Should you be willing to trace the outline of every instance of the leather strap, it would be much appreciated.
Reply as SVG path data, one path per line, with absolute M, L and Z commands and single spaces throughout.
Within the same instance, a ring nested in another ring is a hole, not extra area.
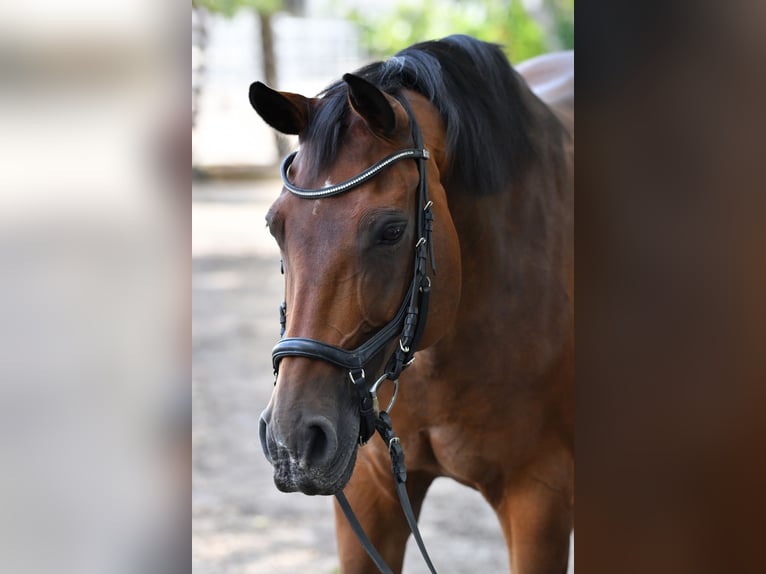
M 279 362 L 286 356 L 299 356 L 326 361 L 348 370 L 361 369 L 375 357 L 401 330 L 409 302 L 406 298 L 402 305 L 393 319 L 374 335 L 354 350 L 348 351 L 315 339 L 303 337 L 289 337 L 281 339 L 272 350 L 272 360 L 274 371 L 278 371 Z M 280 315 L 284 314 L 281 306 Z
M 404 452 L 398 437 L 394 434 L 390 417 L 387 412 L 381 410 L 376 423 L 376 429 L 388 447 L 392 463 L 392 472 L 401 506 L 406 519 L 422 555 L 432 574 L 437 574 L 429 556 L 417 525 L 417 521 L 406 490 L 406 470 Z
M 373 178 L 390 165 L 402 159 L 429 159 L 429 151 L 420 147 L 401 150 L 382 159 L 352 178 L 338 184 L 317 189 L 310 189 L 297 186 L 290 182 L 288 175 L 289 169 L 297 154 L 297 150 L 285 157 L 280 168 L 284 186 L 295 195 L 304 198 L 313 199 L 324 198 L 339 194 L 354 188 Z M 420 145 L 417 141 L 415 145 Z
M 349 375 L 357 395 L 359 406 L 360 422 L 358 440 L 360 446 L 364 446 L 375 433 L 379 409 L 376 395 L 374 395 L 368 390 L 363 368 L 356 371 L 350 371 Z
M 371 542 L 367 536 L 358 520 L 353 512 L 349 503 L 343 492 L 339 492 L 335 496 L 351 527 L 364 549 L 375 564 L 379 571 L 384 574 L 394 574 L 388 566 L 385 561 Z
M 429 556 L 417 525 L 417 521 L 406 490 L 406 480 L 407 476 L 403 450 L 398 438 L 394 434 L 390 417 L 387 412 L 381 410 L 376 422 L 376 430 L 388 447 L 392 465 L 392 472 L 398 497 L 407 522 L 423 558 L 432 574 L 436 574 L 436 570 Z M 336 497 L 346 517 L 361 545 L 376 565 L 379 571 L 385 574 L 392 572 L 367 536 L 344 495 L 341 491 Z

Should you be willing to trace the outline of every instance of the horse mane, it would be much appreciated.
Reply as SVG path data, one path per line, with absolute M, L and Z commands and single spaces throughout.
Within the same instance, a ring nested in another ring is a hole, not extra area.
M 516 178 L 533 153 L 530 134 L 531 114 L 522 98 L 522 82 L 519 75 L 513 70 L 499 46 L 462 35 L 453 35 L 438 41 L 423 42 L 402 50 L 390 59 L 365 66 L 354 73 L 366 79 L 387 93 L 396 96 L 405 88 L 425 96 L 437 109 L 446 127 L 448 161 L 451 167 L 445 176 L 470 193 L 484 195 L 506 190 Z M 307 168 L 317 176 L 321 168 L 334 164 L 341 147 L 348 123 L 349 113 L 346 84 L 339 80 L 320 93 L 320 100 L 302 140 L 312 150 Z

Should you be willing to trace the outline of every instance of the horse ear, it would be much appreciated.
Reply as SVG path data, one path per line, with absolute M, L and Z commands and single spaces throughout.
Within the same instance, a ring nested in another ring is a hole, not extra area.
M 260 82 L 254 82 L 249 88 L 249 99 L 252 106 L 265 122 L 281 133 L 295 135 L 302 133 L 308 125 L 311 100 L 301 95 L 287 92 L 279 92 L 272 89 Z
M 347 83 L 349 102 L 351 106 L 366 122 L 373 131 L 388 137 L 393 134 L 397 125 L 395 112 L 389 99 L 381 90 L 363 78 L 350 74 L 345 74 L 342 79 Z

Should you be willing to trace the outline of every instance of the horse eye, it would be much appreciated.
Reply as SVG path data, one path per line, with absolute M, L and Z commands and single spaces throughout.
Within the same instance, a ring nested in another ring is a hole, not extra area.
M 405 226 L 401 224 L 394 224 L 396 225 L 391 225 L 385 228 L 381 236 L 381 241 L 385 243 L 394 243 L 398 241 L 403 234 Z

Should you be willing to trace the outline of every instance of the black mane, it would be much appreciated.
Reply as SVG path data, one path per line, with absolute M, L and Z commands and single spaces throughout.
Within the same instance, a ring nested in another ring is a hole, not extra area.
M 403 50 L 388 60 L 371 64 L 355 72 L 389 94 L 396 95 L 403 89 L 410 89 L 423 95 L 437 108 L 446 126 L 447 148 L 451 169 L 447 176 L 467 191 L 478 194 L 489 194 L 507 189 L 531 155 L 532 149 L 529 133 L 531 117 L 521 97 L 521 81 L 498 46 L 456 34 L 442 40 L 419 43 Z M 312 151 L 310 169 L 315 172 L 334 163 L 345 134 L 349 112 L 346 84 L 339 80 L 321 93 L 320 103 L 302 140 Z

